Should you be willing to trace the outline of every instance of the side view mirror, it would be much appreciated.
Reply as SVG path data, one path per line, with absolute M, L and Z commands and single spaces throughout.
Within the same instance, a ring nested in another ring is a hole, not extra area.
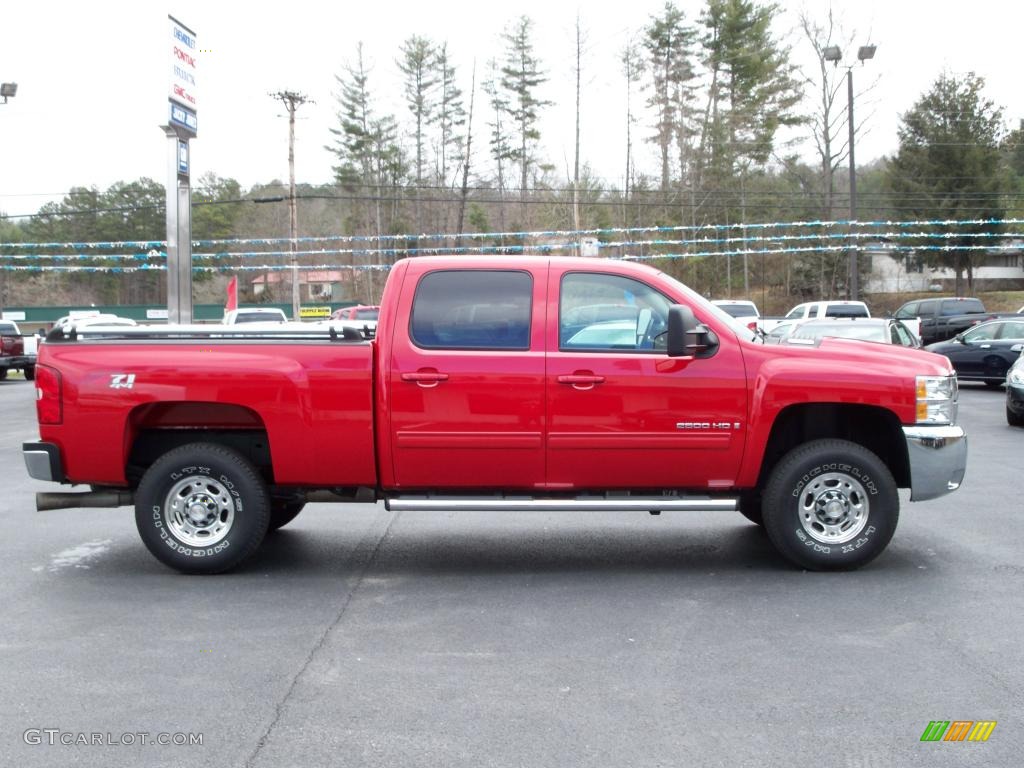
M 671 357 L 707 357 L 713 354 L 717 349 L 719 342 L 717 335 L 705 326 L 698 322 L 691 308 L 683 305 L 673 305 L 669 308 L 668 317 L 667 340 L 667 354 Z
M 963 344 L 967 343 L 964 338 L 964 336 L 962 333 L 955 336 L 954 335 L 953 341 Z

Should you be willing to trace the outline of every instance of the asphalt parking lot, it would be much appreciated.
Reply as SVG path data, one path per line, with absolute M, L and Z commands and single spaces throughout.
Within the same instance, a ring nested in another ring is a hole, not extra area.
M 1006 426 L 1002 392 L 967 384 L 961 390 L 961 420 L 971 436 L 968 474 L 960 491 L 932 502 L 905 505 L 897 534 L 883 557 L 856 573 L 816 574 L 792 569 L 775 554 L 765 536 L 737 513 L 617 514 L 392 514 L 377 506 L 312 505 L 237 572 L 219 577 L 187 577 L 171 572 L 149 555 L 138 539 L 130 509 L 34 512 L 33 492 L 57 488 L 26 477 L 20 443 L 36 436 L 31 383 L 0 381 L 0 457 L 8 469 L 0 514 L 2 635 L 0 639 L 0 764 L 11 766 L 552 766 L 1019 766 L 1024 749 L 1024 565 L 1021 536 L 1024 430 Z M 921 734 L 931 720 L 998 721 L 988 741 L 922 743 Z M 182 734 L 203 739 L 201 744 L 176 744 Z

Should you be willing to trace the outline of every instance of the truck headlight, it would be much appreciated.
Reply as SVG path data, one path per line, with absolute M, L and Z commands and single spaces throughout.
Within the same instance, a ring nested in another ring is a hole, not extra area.
M 956 375 L 949 376 L 917 376 L 916 381 L 916 408 L 917 424 L 954 424 L 957 416 L 958 400 L 958 387 Z

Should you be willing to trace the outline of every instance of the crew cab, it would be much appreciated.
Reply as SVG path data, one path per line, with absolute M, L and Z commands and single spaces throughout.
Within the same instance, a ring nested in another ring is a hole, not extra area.
M 944 297 L 911 301 L 904 304 L 894 313 L 894 317 L 905 322 L 919 321 L 918 334 L 923 344 L 931 344 L 949 339 L 979 323 L 998 317 L 998 315 L 988 313 L 980 299 L 960 297 Z
M 781 318 L 773 318 L 763 317 L 758 320 L 757 326 L 764 334 L 773 330 L 775 326 L 783 322 L 798 323 L 814 319 L 871 317 L 870 310 L 864 302 L 845 300 L 827 300 L 806 302 L 796 305 Z
M 181 572 L 206 573 L 228 570 L 255 552 L 267 531 L 290 522 L 308 501 L 383 501 L 390 510 L 499 511 L 621 510 L 656 514 L 672 510 L 737 511 L 760 525 L 783 557 L 806 569 L 855 569 L 881 554 L 895 531 L 900 503 L 897 488 L 909 488 L 912 502 L 934 498 L 959 487 L 966 467 L 966 436 L 957 423 L 957 382 L 947 359 L 927 352 L 845 340 L 820 339 L 805 347 L 769 346 L 680 282 L 646 265 L 602 259 L 464 256 L 403 259 L 394 264 L 383 292 L 377 337 L 368 342 L 352 329 L 287 328 L 250 333 L 219 326 L 88 329 L 70 339 L 54 332 L 42 346 L 36 380 L 40 439 L 22 446 L 32 478 L 92 486 L 92 491 L 37 494 L 39 509 L 134 505 L 138 533 L 155 557 Z

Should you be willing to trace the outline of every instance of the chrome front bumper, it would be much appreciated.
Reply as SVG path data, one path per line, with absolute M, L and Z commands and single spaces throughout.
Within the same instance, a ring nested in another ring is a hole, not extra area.
M 907 444 L 911 481 L 911 501 L 928 500 L 948 493 L 959 488 L 965 474 L 967 457 L 967 436 L 960 426 L 922 426 L 916 425 L 903 427 Z

